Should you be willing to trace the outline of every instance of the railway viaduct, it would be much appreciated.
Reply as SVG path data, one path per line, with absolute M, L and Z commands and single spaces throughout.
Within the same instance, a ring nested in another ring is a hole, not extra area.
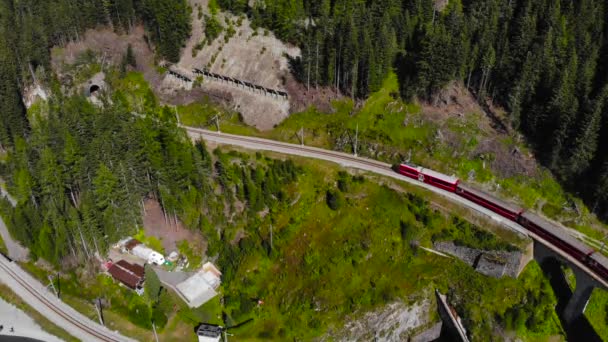
M 572 325 L 582 317 L 594 288 L 601 288 L 608 290 L 606 283 L 592 275 L 589 270 L 583 269 L 579 263 L 574 261 L 570 258 L 565 257 L 538 240 L 534 238 L 534 258 L 544 271 L 550 275 L 552 284 L 558 295 L 558 305 L 556 309 L 564 322 L 568 325 Z M 576 279 L 574 291 L 571 291 L 564 274 L 561 268 L 561 264 L 565 265 L 572 269 Z

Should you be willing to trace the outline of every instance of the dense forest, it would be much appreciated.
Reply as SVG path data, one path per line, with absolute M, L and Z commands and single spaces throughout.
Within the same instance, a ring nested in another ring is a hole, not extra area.
M 51 102 L 45 117 L 38 117 L 32 127 L 27 141 L 22 138 L 16 138 L 14 150 L 9 155 L 1 170 L 16 201 L 14 209 L 8 201 L 3 201 L 2 210 L 11 219 L 7 223 L 13 236 L 30 249 L 34 256 L 41 257 L 54 263 L 82 261 L 106 250 L 109 244 L 135 232 L 141 224 L 144 198 L 152 198 L 161 203 L 164 215 L 172 220 L 178 217 L 190 228 L 202 230 L 208 241 L 219 241 L 220 237 L 214 227 L 226 223 L 225 211 L 235 212 L 235 200 L 246 205 L 246 211 L 239 214 L 244 219 L 285 200 L 282 187 L 295 180 L 297 170 L 291 161 L 268 162 L 257 167 L 252 164 L 229 164 L 219 150 L 213 158 L 202 142 L 192 145 L 185 132 L 177 127 L 173 109 L 159 106 L 150 90 L 142 107 L 133 107 L 123 92 L 115 91 L 102 108 L 94 105 L 81 96 L 59 97 Z M 143 117 L 131 114 L 136 109 Z M 220 244 L 213 244 L 212 248 L 218 249 Z
M 56 0 L 46 1 L 26 0 L 22 1 L 10 0 L 0 0 L 0 105 L 3 111 L 0 121 L 0 143 L 4 148 L 13 146 L 17 138 L 24 138 L 28 136 L 29 125 L 25 117 L 25 110 L 21 98 L 21 94 L 25 85 L 30 83 L 34 77 L 43 77 L 50 81 L 50 48 L 55 45 L 61 45 L 79 38 L 85 30 L 100 25 L 107 25 L 119 32 L 124 32 L 140 21 L 145 24 L 150 38 L 155 44 L 159 57 L 175 62 L 179 57 L 180 50 L 190 33 L 190 10 L 185 0 Z
M 290 0 L 256 1 L 251 8 L 247 0 L 218 0 L 219 5 L 236 13 L 247 13 L 255 25 L 270 28 L 283 39 L 302 47 L 302 57 L 293 63 L 298 79 L 308 86 L 330 86 L 347 95 L 363 99 L 371 92 L 377 90 L 389 70 L 396 70 L 400 79 L 401 95 L 407 99 L 414 97 L 429 99 L 450 81 L 459 79 L 485 105 L 490 100 L 505 107 L 510 114 L 508 125 L 524 132 L 535 149 L 539 159 L 565 184 L 585 199 L 594 211 L 605 216 L 608 212 L 608 157 L 601 153 L 608 145 L 608 109 L 605 105 L 608 92 L 607 68 L 601 62 L 605 60 L 608 50 L 605 20 L 608 10 L 602 0 L 567 1 L 557 0 L 450 0 L 444 8 L 439 8 L 433 0 L 390 0 L 368 1 L 344 0 Z
M 292 63 L 297 77 L 309 87 L 331 86 L 352 97 L 365 98 L 370 92 L 378 89 L 389 70 L 398 72 L 402 97 L 432 98 L 433 94 L 452 80 L 459 80 L 474 93 L 483 104 L 490 100 L 503 105 L 510 113 L 510 125 L 524 132 L 536 150 L 538 158 L 557 175 L 561 181 L 585 198 L 595 213 L 608 214 L 608 156 L 599 153 L 608 145 L 606 97 L 608 93 L 606 67 L 600 63 L 608 50 L 605 19 L 607 11 L 603 2 L 596 0 L 571 1 L 549 0 L 538 1 L 454 0 L 441 9 L 431 0 L 383 0 L 377 1 L 331 0 L 275 0 L 271 1 L 215 0 L 224 9 L 248 15 L 255 26 L 270 28 L 281 38 L 302 47 L 302 57 Z M 189 9 L 186 0 L 74 0 L 32 1 L 0 0 L 0 101 L 3 111 L 0 121 L 0 144 L 3 149 L 12 149 L 19 140 L 30 141 L 31 130 L 21 98 L 22 89 L 36 77 L 51 79 L 49 47 L 78 39 L 87 28 L 105 24 L 122 33 L 137 23 L 143 23 L 159 57 L 176 62 L 181 47 L 190 33 Z

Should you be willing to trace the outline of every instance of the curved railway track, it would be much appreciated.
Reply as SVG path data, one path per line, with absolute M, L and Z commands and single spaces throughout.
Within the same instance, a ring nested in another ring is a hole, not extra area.
M 26 279 L 11 267 L 11 262 L 2 255 L 0 258 L 0 268 L 3 270 L 29 294 L 50 310 L 73 326 L 82 333 L 77 338 L 88 341 L 103 341 L 112 342 L 133 341 L 133 340 L 123 337 L 89 320 L 80 314 L 74 315 L 74 312 L 69 313 L 52 300 L 47 297 L 48 293 L 42 293 L 39 288 L 33 285 L 31 279 Z M 55 321 L 50 317 L 46 317 L 51 321 L 69 332 L 69 329 Z M 35 308 L 31 303 L 27 303 L 31 306 Z M 74 317 L 79 315 L 83 317 Z
M 203 129 L 180 125 L 190 134 L 193 139 L 198 137 L 221 144 L 235 145 L 247 148 L 257 148 L 265 150 L 326 160 L 395 178 L 424 188 L 474 210 L 503 224 L 523 235 L 528 236 L 541 243 L 576 265 L 608 289 L 608 280 L 602 278 L 583 264 L 559 248 L 516 223 L 503 218 L 493 212 L 454 194 L 401 175 L 393 171 L 390 164 L 359 157 L 344 153 L 317 148 L 275 141 L 267 139 L 215 132 Z

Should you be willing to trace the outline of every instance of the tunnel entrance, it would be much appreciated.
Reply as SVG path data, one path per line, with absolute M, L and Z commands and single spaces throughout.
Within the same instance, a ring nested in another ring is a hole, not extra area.
M 94 94 L 100 90 L 100 87 L 98 85 L 94 84 L 90 86 L 89 91 L 89 95 L 93 95 Z

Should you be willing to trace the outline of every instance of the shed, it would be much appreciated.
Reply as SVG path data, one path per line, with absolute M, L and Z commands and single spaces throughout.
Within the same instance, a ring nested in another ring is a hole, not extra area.
M 115 279 L 119 281 L 128 287 L 136 291 L 141 294 L 143 291 L 142 287 L 144 279 L 145 272 L 143 267 L 135 264 L 131 264 L 124 260 L 120 260 L 117 262 L 112 264 L 108 270 L 108 273 Z
M 197 328 L 196 334 L 197 332 L 198 340 L 200 342 L 219 342 L 221 339 L 222 327 L 215 325 L 203 323 Z

